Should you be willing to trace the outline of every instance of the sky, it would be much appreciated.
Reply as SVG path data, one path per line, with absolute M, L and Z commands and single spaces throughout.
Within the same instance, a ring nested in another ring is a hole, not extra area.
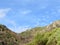
M 22 32 L 30 28 L 33 28 L 39 26 L 45 26 L 53 22 L 53 21 L 60 20 L 60 0 L 0 0 L 0 24 L 4 24 L 5 25 L 10 29 L 15 32 L 20 33 L 18 32 Z

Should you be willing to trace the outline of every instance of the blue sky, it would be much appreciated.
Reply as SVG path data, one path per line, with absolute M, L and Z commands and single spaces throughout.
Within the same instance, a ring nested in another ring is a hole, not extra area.
M 5 25 L 13 31 L 16 32 L 20 32 L 24 31 L 29 28 L 39 26 L 44 26 L 49 24 L 56 20 L 60 20 L 60 0 L 0 0 L 0 24 L 4 24 Z

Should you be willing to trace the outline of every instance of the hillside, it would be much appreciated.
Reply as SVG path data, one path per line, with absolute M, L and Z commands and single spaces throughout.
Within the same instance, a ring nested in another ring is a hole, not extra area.
M 49 25 L 42 27 L 37 27 L 30 29 L 27 30 L 23 32 L 18 34 L 14 32 L 9 29 L 4 25 L 0 24 L 0 45 L 60 45 L 60 20 L 56 21 Z
M 51 35 L 53 35 L 52 37 L 53 38 L 54 35 L 53 34 L 55 30 L 57 30 L 60 31 L 59 27 L 60 28 L 60 20 L 53 22 L 52 24 L 43 27 L 36 27 L 21 33 L 20 35 L 24 39 L 22 40 L 22 45 L 25 45 L 26 43 L 27 45 L 46 45 L 45 43 L 47 43 L 47 41 L 46 42 L 44 42 L 44 44 L 43 43 L 42 41 L 45 41 L 46 39 L 48 39 L 48 36 L 49 36 L 49 39 Z M 38 44 L 40 42 L 41 43 L 42 42 L 42 44 Z M 57 31 L 56 32 L 58 36 L 58 34 Z M 39 41 L 41 39 L 41 41 Z M 53 45 L 52 43 L 51 45 Z M 34 44 L 31 43 L 34 43 Z M 43 36 L 41 37 L 41 36 Z M 49 35 L 50 35 L 50 36 Z M 42 38 L 42 39 L 41 38 Z M 28 43 L 28 44 L 27 44 Z
M 35 37 L 36 33 L 43 29 L 42 27 L 37 27 L 30 29 L 26 31 L 19 34 L 21 38 L 21 40 L 20 44 L 24 45 L 25 44 L 29 42 Z
M 0 25 L 0 45 L 19 45 L 19 39 L 18 35 L 14 32 L 13 32 L 10 30 L 5 26 L 1 24 Z

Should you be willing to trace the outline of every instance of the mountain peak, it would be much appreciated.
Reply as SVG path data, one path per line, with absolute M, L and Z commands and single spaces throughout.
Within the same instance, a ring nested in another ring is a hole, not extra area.
M 54 28 L 58 27 L 59 29 L 60 25 L 60 20 L 58 20 L 52 23 L 53 27 L 56 27 Z
M 56 20 L 58 21 L 53 22 L 53 24 L 60 25 L 60 20 Z
M 56 20 L 58 21 L 55 21 L 51 24 L 46 26 L 46 30 L 51 30 L 56 28 L 60 28 L 60 20 Z

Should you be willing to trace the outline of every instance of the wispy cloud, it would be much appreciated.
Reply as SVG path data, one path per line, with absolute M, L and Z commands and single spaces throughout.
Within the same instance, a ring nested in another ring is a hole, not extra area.
M 26 25 L 27 26 L 19 26 L 15 28 L 15 32 L 19 33 L 27 30 L 28 29 L 32 28 L 30 27 Z
M 26 10 L 19 12 L 24 15 L 28 14 L 32 12 L 31 10 Z
M 23 26 L 25 25 L 21 26 L 19 25 L 18 27 L 18 25 L 14 20 L 6 19 L 5 18 L 5 22 L 9 25 L 12 25 L 9 27 L 8 28 L 15 32 L 19 33 L 27 30 L 28 29 L 30 29 L 29 25 Z
M 8 1 L 6 0 L 6 1 L 0 1 L 1 3 L 0 4 L 2 4 L 2 6 L 1 6 L 3 9 L 0 9 L 0 22 L 5 24 L 8 25 L 8 27 L 10 27 L 13 31 L 15 31 L 15 32 L 21 32 L 24 31 L 30 27 L 35 27 L 35 26 L 43 26 L 47 24 L 52 22 L 52 20 L 60 19 L 60 0 L 58 0 L 56 1 L 56 0 L 10 0 L 10 1 L 8 0 Z M 12 8 L 12 10 L 10 8 L 6 8 L 6 7 L 11 7 Z M 8 13 L 8 16 L 7 16 Z M 10 10 L 11 10 L 11 11 Z M 9 12 L 10 11 L 10 12 Z M 9 12 L 9 13 L 8 12 Z M 7 16 L 7 17 L 6 16 Z M 3 19 L 2 19 L 3 18 Z
M 0 9 L 0 18 L 4 18 L 10 10 L 10 8 L 5 8 L 7 9 Z
M 10 26 L 12 23 L 12 26 L 8 28 L 11 29 L 11 30 L 16 32 L 19 33 L 25 31 L 28 29 L 32 28 L 27 25 L 25 26 L 17 26 L 18 24 L 13 21 L 10 21 Z

